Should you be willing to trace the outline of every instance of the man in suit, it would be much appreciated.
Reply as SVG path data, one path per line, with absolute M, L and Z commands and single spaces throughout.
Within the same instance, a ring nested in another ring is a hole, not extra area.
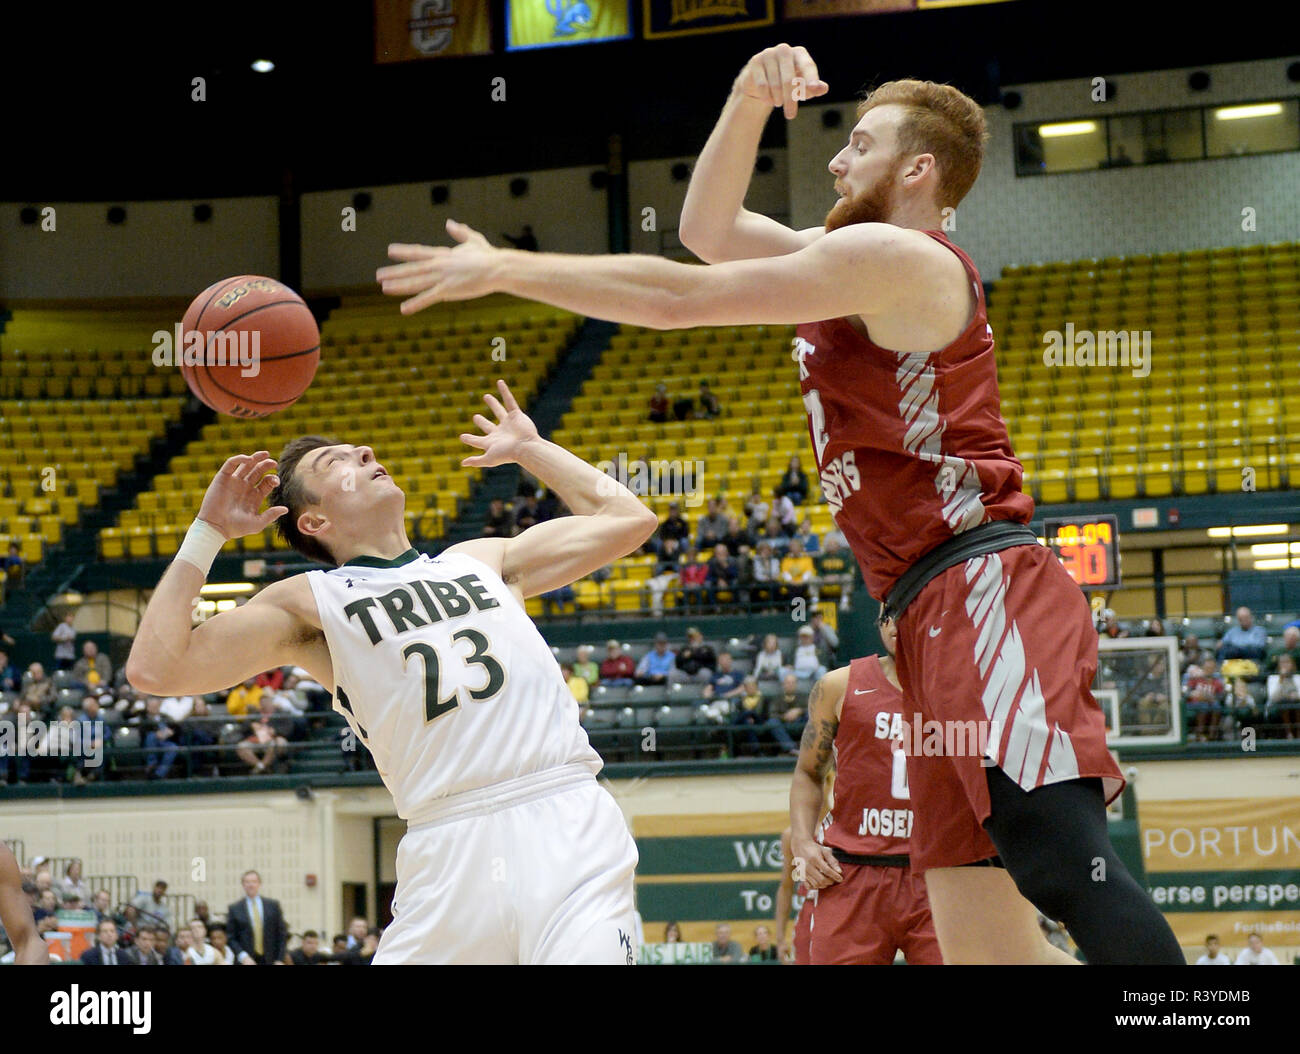
M 131 954 L 117 947 L 118 934 L 116 925 L 112 919 L 104 919 L 97 926 L 95 944 L 81 955 L 81 962 L 85 965 L 132 965 L 136 964 Z
M 134 951 L 135 965 L 164 965 L 163 955 L 157 950 L 156 939 L 156 930 L 153 926 L 143 925 L 138 930 L 136 935 Z
M 251 869 L 243 875 L 241 881 L 245 896 L 230 905 L 227 912 L 227 926 L 231 947 L 240 965 L 277 963 L 284 959 L 287 940 L 287 928 L 278 901 L 260 896 L 260 875 Z

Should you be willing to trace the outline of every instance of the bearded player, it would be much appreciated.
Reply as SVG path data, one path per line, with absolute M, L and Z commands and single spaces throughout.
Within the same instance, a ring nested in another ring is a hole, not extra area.
M 576 515 L 534 526 L 513 538 L 486 538 L 460 543 L 433 559 L 412 549 L 403 525 L 404 494 L 369 448 L 308 435 L 289 443 L 277 464 L 265 452 L 229 458 L 205 494 L 197 519 L 149 602 L 128 660 L 126 677 L 138 688 L 159 695 L 196 695 L 220 690 L 270 668 L 297 664 L 333 690 L 334 705 L 370 752 L 408 830 L 398 847 L 394 920 L 380 941 L 375 963 L 633 963 L 637 954 L 633 878 L 638 855 L 619 808 L 594 777 L 603 765 L 579 723 L 577 707 L 549 648 L 524 611 L 524 599 L 558 588 L 641 546 L 658 520 L 631 492 L 555 444 L 541 439 L 502 381 L 500 399 L 484 396 L 497 421 L 473 416 L 483 435 L 463 434 L 460 439 L 481 452 L 461 464 L 486 467 L 516 462 L 559 495 Z M 329 567 L 276 581 L 243 606 L 214 616 L 191 631 L 191 606 L 223 541 L 260 531 L 273 520 L 295 550 Z
M 993 347 L 981 282 L 973 262 L 942 233 L 944 209 L 956 209 L 978 176 L 986 133 L 983 113 L 975 102 L 949 86 L 906 80 L 883 84 L 864 99 L 847 144 L 828 164 L 840 197 L 821 227 L 797 231 L 742 207 L 763 128 L 774 105 L 793 118 L 800 102 L 828 91 L 806 51 L 783 44 L 760 52 L 742 70 L 694 171 L 679 229 L 684 244 L 713 266 L 699 267 L 642 255 L 576 256 L 494 249 L 476 230 L 448 221 L 455 248 L 395 245 L 377 278 L 408 314 L 430 304 L 505 292 L 602 319 L 660 329 L 723 325 L 796 324 L 795 352 L 823 492 L 873 594 L 897 621 L 897 672 L 908 702 L 928 720 L 981 723 L 1000 732 L 989 739 L 989 767 L 980 756 L 953 757 L 909 777 L 916 821 L 910 850 L 914 869 L 923 872 L 939 938 L 949 963 L 998 958 L 998 919 L 1015 904 L 1015 891 L 997 866 L 970 866 L 998 856 L 1021 892 L 1047 916 L 1063 920 L 1090 963 L 1184 963 L 1170 926 L 1116 855 L 1108 836 L 1105 805 L 1122 791 L 1123 777 L 1107 749 L 1102 714 L 1090 692 L 1098 648 L 1087 603 L 1064 569 L 1027 526 L 1034 512 L 1000 412 Z

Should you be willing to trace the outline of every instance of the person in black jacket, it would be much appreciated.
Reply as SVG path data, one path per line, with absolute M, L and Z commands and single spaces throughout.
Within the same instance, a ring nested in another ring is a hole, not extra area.
M 260 896 L 261 879 L 259 873 L 251 869 L 241 877 L 245 896 L 228 907 L 226 924 L 230 945 L 240 965 L 277 963 L 283 960 L 287 941 L 287 929 L 279 901 Z
M 777 496 L 788 496 L 794 505 L 802 505 L 806 500 L 809 490 L 807 475 L 803 472 L 798 456 L 792 456 L 786 471 L 782 477 L 776 489 Z

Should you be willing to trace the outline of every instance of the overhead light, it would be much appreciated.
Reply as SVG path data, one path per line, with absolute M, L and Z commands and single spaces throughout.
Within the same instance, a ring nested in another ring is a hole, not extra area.
M 1291 549 L 1286 542 L 1276 542 L 1272 543 L 1258 543 L 1250 546 L 1251 555 L 1257 557 L 1281 557 L 1286 556 L 1290 553 Z
M 1247 537 L 1289 533 L 1289 527 L 1285 524 L 1273 524 L 1271 525 L 1251 525 L 1231 527 L 1215 527 L 1207 529 L 1207 535 L 1212 538 Z
M 1291 561 L 1282 557 L 1281 559 L 1274 559 L 1258 560 L 1254 562 L 1254 570 L 1280 570 L 1289 569 L 1291 565 Z
M 243 582 L 234 582 L 232 583 L 218 583 L 206 584 L 201 587 L 200 593 L 204 596 L 219 596 L 235 594 L 246 594 L 255 592 L 256 588 L 253 583 Z
M 1228 120 L 1245 119 L 1280 115 L 1283 110 L 1281 103 L 1266 103 L 1260 104 L 1225 107 L 1220 108 L 1215 111 L 1215 117 L 1219 120 Z
M 275 65 L 272 61 L 264 59 L 252 61 L 251 66 L 252 70 L 259 73 L 267 73 L 271 72 L 275 69 Z
M 1074 121 L 1040 125 L 1038 129 L 1039 135 L 1045 138 L 1059 137 L 1076 135 L 1091 134 L 1097 132 L 1097 123 L 1092 121 Z

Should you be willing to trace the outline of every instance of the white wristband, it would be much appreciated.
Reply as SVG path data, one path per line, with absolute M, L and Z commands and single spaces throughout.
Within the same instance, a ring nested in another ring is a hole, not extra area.
M 196 518 L 190 527 L 176 555 L 176 559 L 185 560 L 198 568 L 206 576 L 210 570 L 216 556 L 227 540 L 223 533 L 210 524 L 200 519 Z

